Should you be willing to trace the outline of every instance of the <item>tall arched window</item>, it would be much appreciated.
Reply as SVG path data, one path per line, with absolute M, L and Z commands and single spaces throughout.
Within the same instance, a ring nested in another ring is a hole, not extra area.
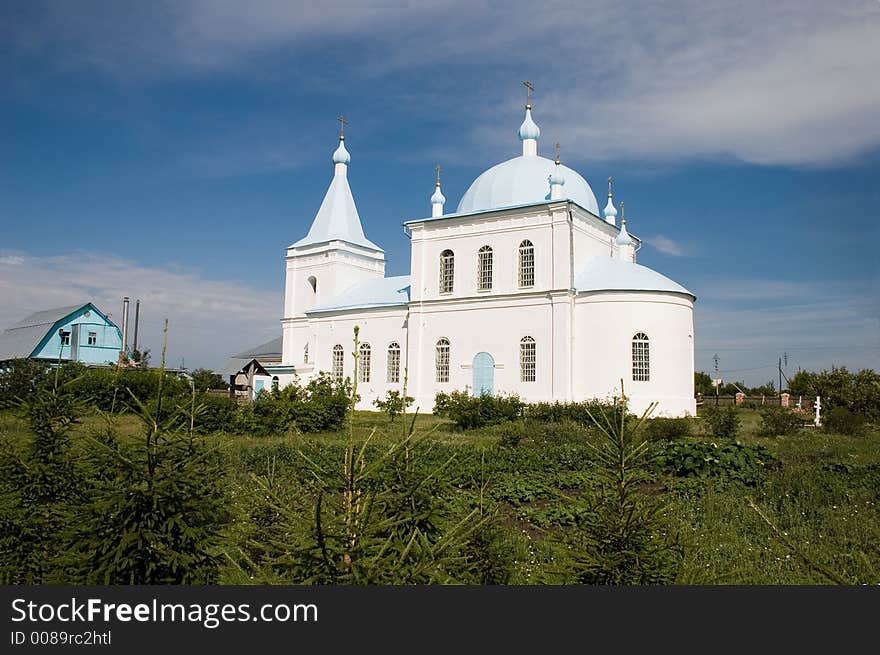
M 317 287 L 317 280 L 315 276 L 309 276 L 308 278 L 308 282 L 311 288 L 313 293 L 316 293 Z
M 650 381 L 650 375 L 649 339 L 646 334 L 639 332 L 633 336 L 632 343 L 632 377 L 634 381 Z
M 387 356 L 387 362 L 386 383 L 399 383 L 400 379 L 400 360 L 401 352 L 399 344 L 393 341 L 388 347 Z
M 519 287 L 524 288 L 533 287 L 535 282 L 535 268 L 534 247 L 531 241 L 523 240 L 519 247 L 519 273 L 518 275 Z
M 303 362 L 306 364 L 310 363 L 309 362 L 309 345 L 310 344 L 306 343 L 303 350 Z
M 435 380 L 439 383 L 445 383 L 449 382 L 450 359 L 450 344 L 449 340 L 445 338 L 441 338 L 436 344 L 435 363 Z
M 520 360 L 521 382 L 536 382 L 536 344 L 535 339 L 530 336 L 524 336 L 520 342 Z
M 478 269 L 477 274 L 478 290 L 488 290 L 492 288 L 493 266 L 493 252 L 491 247 L 487 245 L 479 249 L 478 254 Z
M 448 293 L 452 293 L 454 280 L 454 252 L 448 249 L 440 253 L 440 283 L 439 290 L 441 294 Z
M 371 347 L 369 343 L 362 343 L 359 347 L 359 365 L 358 376 L 359 382 L 369 383 L 371 378 Z
M 336 344 L 332 350 L 332 362 L 331 375 L 335 380 L 340 381 L 343 379 L 344 371 L 344 350 L 342 345 Z

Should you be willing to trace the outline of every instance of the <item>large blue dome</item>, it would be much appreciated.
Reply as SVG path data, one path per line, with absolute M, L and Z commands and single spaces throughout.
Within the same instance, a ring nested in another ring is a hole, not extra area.
M 519 156 L 494 166 L 483 173 L 473 182 L 462 198 L 457 209 L 457 213 L 468 213 L 484 210 L 527 204 L 550 199 L 549 177 L 556 168 L 555 162 L 541 156 Z M 575 171 L 563 165 L 561 167 L 565 180 L 562 197 L 572 200 L 594 214 L 599 216 L 598 203 L 589 185 L 584 178 Z

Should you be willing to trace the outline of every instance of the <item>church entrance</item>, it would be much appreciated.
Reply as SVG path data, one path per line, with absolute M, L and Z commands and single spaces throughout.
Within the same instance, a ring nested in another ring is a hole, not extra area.
M 494 359 L 488 352 L 480 352 L 474 357 L 472 366 L 473 380 L 473 395 L 478 396 L 486 394 L 491 395 L 494 393 Z

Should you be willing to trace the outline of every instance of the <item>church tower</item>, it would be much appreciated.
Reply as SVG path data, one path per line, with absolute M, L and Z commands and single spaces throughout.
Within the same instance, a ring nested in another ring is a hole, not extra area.
M 340 117 L 341 128 L 338 147 L 333 154 L 334 175 L 321 205 L 306 236 L 287 248 L 284 314 L 284 321 L 305 317 L 305 312 L 333 298 L 356 283 L 369 279 L 384 277 L 385 263 L 384 251 L 365 237 L 358 213 L 347 178 L 350 155 L 345 146 L 344 128 L 346 119 Z

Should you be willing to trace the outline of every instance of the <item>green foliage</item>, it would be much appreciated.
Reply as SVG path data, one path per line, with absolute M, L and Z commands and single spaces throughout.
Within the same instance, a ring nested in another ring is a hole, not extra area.
M 82 410 L 70 397 L 53 388 L 36 390 L 23 406 L 32 436 L 24 452 L 17 451 L 6 442 L 0 451 L 0 580 L 5 584 L 41 584 L 64 581 L 63 571 L 66 567 L 67 531 L 73 509 L 81 499 L 82 480 L 71 456 L 69 432 Z
M 403 396 L 399 390 L 389 390 L 384 399 L 375 399 L 373 403 L 379 410 L 389 415 L 392 424 L 396 416 L 403 414 L 408 406 L 413 404 L 415 398 L 408 396 Z
M 737 409 L 733 406 L 728 406 L 723 408 L 709 407 L 704 410 L 704 418 L 707 422 L 710 434 L 718 439 L 735 439 L 739 432 L 741 426 L 741 422 Z
M 470 430 L 521 418 L 525 405 L 517 395 L 506 396 L 485 394 L 480 396 L 471 396 L 465 391 L 453 391 L 447 394 L 440 391 L 435 397 L 434 414 L 448 418 L 461 430 Z
M 192 382 L 198 392 L 204 392 L 210 390 L 227 390 L 229 386 L 227 382 L 223 379 L 223 376 L 208 369 L 200 368 L 192 372 Z
M 844 367 L 833 367 L 830 371 L 824 370 L 818 373 L 801 371 L 794 376 L 791 383 L 792 394 L 801 395 L 811 400 L 817 396 L 821 397 L 821 403 L 826 409 L 845 408 L 857 414 L 861 414 L 871 421 L 880 422 L 880 374 L 870 369 L 865 369 L 853 374 Z
M 747 485 L 755 485 L 761 480 L 766 470 L 776 466 L 776 460 L 769 451 L 761 446 L 748 445 L 737 442 L 722 444 L 699 442 L 669 442 L 658 445 L 654 465 L 658 470 L 680 478 L 696 477 L 704 478 L 713 477 L 739 481 Z
M 644 429 L 645 438 L 651 441 L 680 439 L 690 436 L 692 432 L 692 421 L 687 418 L 673 418 L 660 417 L 645 420 Z
M 682 557 L 682 547 L 664 517 L 664 503 L 657 498 L 645 496 L 639 492 L 639 486 L 651 479 L 649 444 L 637 435 L 644 420 L 655 406 L 649 407 L 639 422 L 628 420 L 625 401 L 618 401 L 609 409 L 604 409 L 592 418 L 600 436 L 598 440 L 590 443 L 596 458 L 596 486 L 592 500 L 592 511 L 577 514 L 578 533 L 574 543 L 574 560 L 579 572 L 579 582 L 594 584 L 654 584 L 669 583 L 675 580 Z
M 39 390 L 48 388 L 52 383 L 51 369 L 46 363 L 28 359 L 17 359 L 12 361 L 7 369 L 0 374 L 0 409 L 13 407 L 33 397 Z
M 196 406 L 194 392 L 190 404 L 168 407 L 160 381 L 154 408 L 142 403 L 137 404 L 138 416 L 142 422 L 143 438 L 133 444 L 117 440 L 111 427 L 101 438 L 92 440 L 88 456 L 92 469 L 100 472 L 77 517 L 75 543 L 81 565 L 79 575 L 85 584 L 209 584 L 217 582 L 221 563 L 220 544 L 224 529 L 231 519 L 230 500 L 224 480 L 229 464 L 206 438 L 194 434 L 191 427 L 204 408 Z
M 712 378 L 707 374 L 703 372 L 695 372 L 695 393 L 705 396 L 714 395 L 716 390 L 712 384 Z
M 793 434 L 799 431 L 804 426 L 804 419 L 792 410 L 784 407 L 764 407 L 760 412 L 762 423 L 759 433 L 762 436 L 781 436 Z
M 852 411 L 845 407 L 834 407 L 825 413 L 822 426 L 826 432 L 835 433 L 851 436 L 856 436 L 862 434 L 865 428 L 867 421 L 865 416 Z

